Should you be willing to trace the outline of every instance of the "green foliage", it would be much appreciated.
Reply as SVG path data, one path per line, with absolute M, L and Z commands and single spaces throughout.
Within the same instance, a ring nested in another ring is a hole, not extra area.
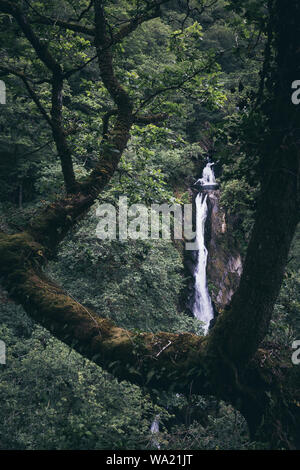
M 133 449 L 144 448 L 151 443 L 150 429 L 151 421 L 157 413 L 166 418 L 169 414 L 160 407 L 153 405 L 149 399 L 138 387 L 125 382 L 120 383 L 93 363 L 85 359 L 55 339 L 45 329 L 33 325 L 22 310 L 9 301 L 2 295 L 0 338 L 7 344 L 7 366 L 1 365 L 0 395 L 2 404 L 0 414 L 0 449 L 7 449 Z
M 244 178 L 238 179 L 231 179 L 222 183 L 220 202 L 222 207 L 230 221 L 231 221 L 235 237 L 244 253 L 250 236 L 250 235 L 254 219 L 253 217 L 255 204 L 257 195 L 257 189 L 250 186 Z
M 249 440 L 247 426 L 243 417 L 231 407 L 221 402 L 216 404 L 215 409 L 206 410 L 207 414 L 207 421 L 204 426 L 193 420 L 190 425 L 177 425 L 172 428 L 172 433 L 165 432 L 160 434 L 160 440 L 166 448 L 170 449 L 193 450 L 241 450 L 260 449 L 260 444 Z M 202 405 L 205 410 L 208 406 L 209 402 L 202 400 Z
M 173 246 L 171 241 L 156 240 L 101 241 L 96 238 L 95 228 L 98 222 L 93 211 L 77 233 L 68 239 L 60 251 L 58 263 L 51 265 L 51 275 L 62 283 L 68 291 L 80 302 L 95 309 L 102 316 L 111 318 L 120 326 L 131 329 L 146 330 L 154 332 L 166 330 L 175 332 L 186 331 L 199 332 L 199 324 L 196 319 L 188 317 L 179 311 L 177 303 L 179 294 L 182 287 L 183 271 L 182 262 L 179 254 Z
M 265 6 L 255 0 L 242 2 L 220 0 L 198 15 L 198 2 L 191 0 L 189 15 L 183 5 L 172 2 L 162 7 L 163 15 L 143 24 L 121 43 L 113 47 L 115 73 L 135 104 L 135 112 L 143 114 L 165 112 L 169 117 L 164 124 L 144 126 L 134 124 L 131 139 L 116 172 L 97 203 L 108 202 L 116 205 L 119 197 L 126 195 L 129 203 L 157 203 L 190 202 L 186 188 L 191 177 L 196 175 L 208 153 L 221 167 L 222 206 L 233 223 L 235 237 L 245 252 L 252 225 L 261 175 L 257 155 L 264 136 L 264 123 L 260 112 L 250 112 L 254 100 L 265 41 Z M 0 316 L 0 339 L 6 341 L 8 353 L 7 365 L 1 367 L 0 449 L 134 449 L 155 448 L 157 440 L 163 449 L 250 449 L 262 447 L 259 443 L 250 442 L 244 419 L 229 406 L 201 397 L 185 397 L 170 393 L 149 395 L 138 387 L 125 382 L 118 383 L 114 378 L 55 339 L 43 328 L 33 325 L 24 312 L 1 293 Z M 79 302 L 112 319 L 120 326 L 137 331 L 201 332 L 201 324 L 183 312 L 178 299 L 185 285 L 182 257 L 172 242 L 144 240 L 123 242 L 97 240 L 95 231 L 98 220 L 94 208 L 64 242 L 47 271 Z M 0 70 L 0 78 L 5 80 L 7 88 L 7 106 L 1 106 L 0 125 L 0 172 L 1 230 L 12 231 L 22 226 L 43 207 L 63 193 L 63 181 L 51 130 L 28 95 L 20 79 Z M 74 155 L 76 177 L 80 179 L 91 171 L 101 155 L 104 114 L 115 106 L 100 78 L 97 61 L 92 61 L 66 80 L 63 98 L 64 124 L 68 143 Z M 25 71 L 45 110 L 50 111 L 50 75 L 19 30 L 13 18 L 0 14 L 1 62 L 19 71 Z M 293 339 L 299 339 L 300 283 L 299 265 L 300 246 L 299 233 L 295 240 L 283 287 L 277 303 L 268 340 L 289 347 Z M 64 71 L 79 67 L 92 58 L 95 52 L 92 41 L 82 34 L 36 23 L 33 27 L 55 57 L 63 62 Z M 30 19 L 36 18 L 36 11 L 50 17 L 77 18 L 90 2 L 85 0 L 33 2 L 21 2 Z M 112 32 L 134 14 L 145 1 L 112 0 L 105 5 Z M 156 414 L 160 414 L 161 432 L 155 439 L 150 434 L 150 426 Z M 93 8 L 82 17 L 82 25 L 93 25 Z
M 53 201 L 64 192 L 64 183 L 60 165 L 58 162 L 51 164 L 46 164 L 41 168 L 39 170 L 37 174 L 37 180 L 35 186 L 36 194 L 44 198 L 48 201 Z M 83 166 L 75 163 L 74 166 L 74 173 L 78 179 L 85 177 L 87 174 L 87 172 Z
M 126 195 L 130 204 L 141 202 L 147 205 L 158 203 L 181 203 L 182 188 L 185 192 L 185 179 L 194 174 L 195 168 L 194 159 L 203 152 L 198 144 L 189 144 L 179 135 L 170 129 L 150 125 L 145 127 L 134 126 L 133 135 L 127 150 L 122 157 L 116 173 L 105 190 L 99 197 L 100 201 L 117 204 L 119 196 Z

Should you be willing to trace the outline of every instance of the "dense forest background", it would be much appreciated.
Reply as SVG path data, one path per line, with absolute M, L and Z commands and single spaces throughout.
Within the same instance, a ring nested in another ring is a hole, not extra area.
M 126 329 L 136 331 L 201 334 L 201 324 L 187 312 L 185 301 L 188 281 L 182 244 L 164 240 L 100 241 L 96 236 L 96 207 L 103 202 L 117 204 L 119 196 L 127 195 L 129 203 L 185 203 L 190 201 L 189 185 L 199 177 L 208 157 L 216 162 L 216 174 L 221 190 L 220 208 L 231 222 L 232 236 L 243 260 L 247 250 L 260 191 L 259 132 L 265 124 L 257 110 L 265 92 L 262 85 L 268 56 L 273 54 L 268 39 L 268 8 L 262 2 L 240 2 L 192 0 L 161 2 L 160 12 L 113 45 L 115 74 L 141 111 L 164 116 L 163 120 L 146 124 L 138 121 L 133 124 L 130 139 L 115 172 L 86 216 L 70 231 L 45 269 L 50 278 L 61 284 L 72 299 Z M 158 441 L 161 449 L 267 449 L 269 445 L 251 437 L 243 415 L 229 404 L 213 396 L 189 395 L 139 386 L 117 378 L 57 339 L 47 330 L 33 321 L 3 288 L 0 292 L 0 337 L 7 345 L 7 364 L 1 366 L 0 449 L 156 449 Z M 5 10 L 5 2 L 0 2 L 0 78 L 6 82 L 7 105 L 0 105 L 0 229 L 7 234 L 18 233 L 41 210 L 65 194 L 65 189 L 58 148 L 47 120 L 51 106 L 51 86 L 45 67 L 20 29 L 14 16 Z M 83 31 L 75 31 L 55 21 L 74 23 L 79 20 L 88 29 L 93 23 L 93 1 L 18 1 L 41 40 L 68 72 L 64 85 L 62 118 L 66 143 L 72 154 L 76 178 L 86 178 L 95 166 L 108 132 L 116 118 L 111 96 L 100 77 L 91 37 Z M 273 355 L 281 348 L 290 348 L 293 341 L 300 338 L 300 231 L 298 227 L 286 266 L 283 283 L 264 342 L 272 345 Z M 104 2 L 108 21 L 113 31 L 123 25 L 145 2 L 130 0 Z M 153 438 L 149 427 L 158 414 L 161 432 Z

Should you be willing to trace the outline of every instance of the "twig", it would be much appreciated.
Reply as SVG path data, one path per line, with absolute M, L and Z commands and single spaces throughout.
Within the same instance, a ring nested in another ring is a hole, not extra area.
M 165 349 L 169 347 L 172 343 L 170 340 L 167 345 L 162 348 L 156 355 L 157 358 Z

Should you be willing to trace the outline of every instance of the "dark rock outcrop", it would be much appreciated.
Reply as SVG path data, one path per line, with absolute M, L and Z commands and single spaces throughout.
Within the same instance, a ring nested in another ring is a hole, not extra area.
M 227 220 L 226 214 L 221 210 L 219 202 L 220 194 L 220 190 L 215 191 L 208 191 L 208 202 L 209 212 L 206 225 L 207 227 L 207 240 L 206 244 L 208 251 L 207 274 L 208 285 L 211 297 L 214 304 L 218 310 L 223 309 L 230 301 L 233 294 L 237 289 L 242 271 L 242 261 L 237 244 L 234 238 L 230 220 Z
M 233 233 L 232 225 L 225 213 L 220 207 L 220 190 L 216 190 L 202 189 L 202 193 L 207 194 L 208 214 L 205 229 L 205 244 L 208 250 L 207 271 L 207 279 L 209 292 L 212 300 L 216 315 L 230 302 L 231 298 L 238 286 L 242 270 L 242 261 L 238 246 L 234 238 Z M 194 292 L 194 281 L 193 276 L 195 267 L 197 260 L 197 251 L 185 251 L 184 257 L 185 263 L 185 270 L 190 279 L 187 286 L 186 307 L 191 315 L 193 314 Z M 198 191 L 194 186 L 191 186 L 190 192 L 193 205 Z M 195 230 L 195 217 L 193 218 L 193 227 Z M 197 210 L 194 208 L 194 216 Z

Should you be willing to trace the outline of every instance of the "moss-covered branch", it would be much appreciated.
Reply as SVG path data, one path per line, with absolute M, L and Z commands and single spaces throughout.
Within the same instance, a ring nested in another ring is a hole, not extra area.
M 267 349 L 259 349 L 253 359 L 244 369 L 239 370 L 226 354 L 215 344 L 217 354 L 212 354 L 212 335 L 204 338 L 191 334 L 175 334 L 163 332 L 157 334 L 132 332 L 118 327 L 110 319 L 104 318 L 79 303 L 52 280 L 47 277 L 43 271 L 47 250 L 28 233 L 24 232 L 17 235 L 0 234 L 0 274 L 4 285 L 13 299 L 22 305 L 30 317 L 46 328 L 55 336 L 83 355 L 121 379 L 125 379 L 142 386 L 163 390 L 171 390 L 187 394 L 191 393 L 206 395 L 212 395 L 231 403 L 245 415 L 253 436 L 258 430 L 276 446 L 295 447 L 295 439 L 299 434 L 299 414 L 300 386 L 299 379 L 287 353 L 276 357 Z
M 5 286 L 16 301 L 21 303 L 30 316 L 50 331 L 58 338 L 66 343 L 91 360 L 114 373 L 120 378 L 130 380 L 141 385 L 146 385 L 158 388 L 168 388 L 174 385 L 175 389 L 187 392 L 192 380 L 196 391 L 205 392 L 205 370 L 201 359 L 205 342 L 203 338 L 190 334 L 182 334 L 160 333 L 156 334 L 144 333 L 133 333 L 118 327 L 109 319 L 99 317 L 96 313 L 86 308 L 75 300 L 59 286 L 45 275 L 42 269 L 45 258 L 45 251 L 43 246 L 35 241 L 31 235 L 25 232 L 17 235 L 0 235 L 0 245 L 1 275 Z

